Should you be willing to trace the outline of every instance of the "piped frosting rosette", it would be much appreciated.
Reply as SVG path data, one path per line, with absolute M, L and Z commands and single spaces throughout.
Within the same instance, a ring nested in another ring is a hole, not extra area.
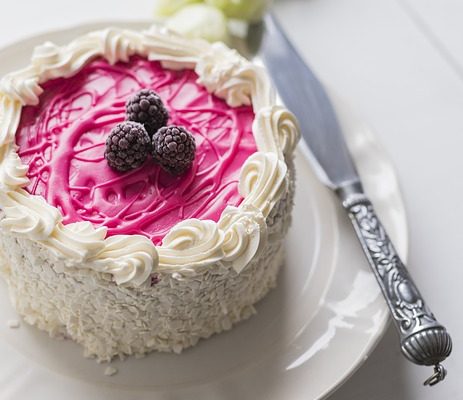
M 5 76 L 0 80 L 0 206 L 2 210 L 1 229 L 10 234 L 35 241 L 48 248 L 69 267 L 89 268 L 99 272 L 111 274 L 117 284 L 136 286 L 145 285 L 153 273 L 170 273 L 178 277 L 198 273 L 216 263 L 240 273 L 261 250 L 267 241 L 266 218 L 274 206 L 287 192 L 288 176 L 286 161 L 292 156 L 299 137 L 299 131 L 296 119 L 289 111 L 278 105 L 267 74 L 263 68 L 244 59 L 236 52 L 219 43 L 211 44 L 205 41 L 185 39 L 161 28 L 154 27 L 144 32 L 117 29 L 113 28 L 89 33 L 62 47 L 48 42 L 36 48 L 28 67 Z M 238 187 L 244 199 L 239 207 L 226 207 L 217 223 L 207 220 L 187 219 L 174 226 L 166 236 L 161 246 L 156 246 L 146 237 L 139 235 L 117 235 L 108 237 L 105 228 L 96 228 L 89 222 L 65 224 L 59 210 L 46 202 L 42 197 L 30 194 L 24 189 L 29 183 L 27 176 L 28 167 L 20 161 L 15 140 L 23 106 L 38 104 L 40 95 L 43 91 L 41 84 L 51 79 L 71 77 L 77 73 L 89 62 L 97 57 L 102 57 L 112 64 L 129 59 L 135 54 L 160 63 L 167 69 L 194 69 L 198 76 L 198 83 L 225 101 L 230 106 L 252 105 L 255 115 L 253 133 L 258 151 L 248 158 L 242 167 Z

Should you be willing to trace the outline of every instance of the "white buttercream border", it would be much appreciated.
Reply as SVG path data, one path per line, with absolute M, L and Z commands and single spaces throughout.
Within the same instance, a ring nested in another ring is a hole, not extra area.
M 275 204 L 287 191 L 288 174 L 285 158 L 292 156 L 299 137 L 299 131 L 296 119 L 289 111 L 276 104 L 276 97 L 265 70 L 241 57 L 237 52 L 220 43 L 211 44 L 205 41 L 186 39 L 153 25 L 149 30 L 142 32 L 112 28 L 87 34 L 62 47 L 49 42 L 37 47 L 33 53 L 31 66 L 4 76 L 0 81 L 0 203 L 4 216 L 0 223 L 0 227 L 11 234 L 39 242 L 50 249 L 70 267 L 84 267 L 111 274 L 117 284 L 142 285 L 156 271 L 187 274 L 194 274 L 198 269 L 220 261 L 240 272 L 257 253 L 267 239 L 266 218 Z M 146 237 L 138 235 L 118 235 L 106 238 L 106 228 L 96 228 L 86 222 L 64 225 L 59 210 L 47 203 L 42 197 L 29 194 L 23 188 L 28 184 L 27 167 L 21 163 L 14 143 L 23 105 L 37 105 L 42 89 L 40 85 L 47 80 L 74 75 L 93 58 L 101 56 L 111 63 L 126 61 L 135 54 L 159 61 L 168 69 L 194 69 L 199 77 L 198 82 L 232 106 L 252 105 L 255 113 L 253 132 L 258 150 L 243 164 L 239 182 L 239 192 L 245 199 L 239 207 L 226 207 L 218 223 L 193 219 L 183 221 L 174 226 L 165 238 L 162 246 L 156 246 Z

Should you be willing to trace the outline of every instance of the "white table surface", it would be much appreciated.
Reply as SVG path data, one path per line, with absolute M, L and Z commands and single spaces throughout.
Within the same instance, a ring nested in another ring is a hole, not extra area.
M 429 369 L 412 365 L 401 356 L 394 331 L 390 328 L 373 354 L 350 380 L 329 398 L 333 400 L 365 399 L 372 400 L 400 400 L 463 399 L 463 351 L 460 340 L 463 336 L 462 306 L 463 262 L 463 49 L 463 2 L 456 0 L 281 0 L 276 3 L 277 13 L 292 39 L 322 79 L 330 84 L 375 131 L 397 168 L 407 209 L 410 232 L 410 270 L 436 315 L 447 325 L 454 338 L 454 350 L 452 356 L 445 364 L 450 373 L 446 381 L 433 388 L 425 388 L 420 384 L 430 373 Z M 44 30 L 66 27 L 77 23 L 106 19 L 138 19 L 147 17 L 153 8 L 153 0 L 124 1 L 94 0 L 67 1 L 63 0 L 4 0 L 1 5 L 0 24 L 0 46 Z M 2 376 L 0 385 L 7 384 L 11 377 Z

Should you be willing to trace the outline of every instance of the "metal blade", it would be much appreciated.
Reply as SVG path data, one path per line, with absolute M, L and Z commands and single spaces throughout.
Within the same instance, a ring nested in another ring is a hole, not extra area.
M 299 120 L 302 136 L 328 180 L 327 184 L 336 188 L 346 183 L 359 180 L 355 167 L 349 153 L 332 105 L 322 85 L 290 42 L 273 16 L 269 15 L 265 20 L 265 26 L 262 41 L 259 52 L 286 107 L 294 113 Z

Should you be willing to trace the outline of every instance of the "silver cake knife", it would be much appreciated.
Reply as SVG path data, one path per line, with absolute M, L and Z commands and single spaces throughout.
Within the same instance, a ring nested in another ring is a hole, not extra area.
M 452 347 L 452 341 L 444 326 L 439 323 L 429 309 L 390 240 L 375 211 L 371 202 L 365 194 L 360 179 L 350 155 L 332 105 L 322 85 L 292 45 L 273 16 L 268 14 L 262 26 L 252 26 L 248 40 L 248 49 L 258 51 L 274 82 L 284 103 L 299 119 L 302 136 L 311 151 L 316 169 L 322 173 L 324 182 L 335 191 L 349 216 L 361 245 L 383 294 L 400 337 L 401 352 L 411 361 L 420 365 L 434 366 L 434 373 L 423 384 L 433 385 L 443 380 L 447 372 L 440 363 L 450 355 Z

